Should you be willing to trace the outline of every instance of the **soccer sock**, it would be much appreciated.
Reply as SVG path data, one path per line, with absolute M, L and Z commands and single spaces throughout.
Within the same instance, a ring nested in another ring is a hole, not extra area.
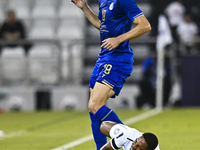
M 106 106 L 105 105 L 101 107 L 94 115 L 95 117 L 99 119 L 100 122 L 107 121 L 112 121 L 114 122 L 123 124 L 121 120 L 119 118 L 115 112 Z
M 95 141 L 97 150 L 101 150 L 100 149 L 103 145 L 107 143 L 107 137 L 101 133 L 100 128 L 101 123 L 98 118 L 95 117 L 92 112 L 89 112 L 91 121 L 91 125 L 93 134 L 94 140 Z
M 91 121 L 91 125 L 93 134 L 94 140 L 96 144 L 97 150 L 99 150 L 103 145 L 107 143 L 107 137 L 101 133 L 100 128 L 101 123 L 104 121 L 112 121 L 114 122 L 123 124 L 119 118 L 116 113 L 106 106 L 105 105 L 103 106 L 94 114 L 90 112 L 89 111 Z

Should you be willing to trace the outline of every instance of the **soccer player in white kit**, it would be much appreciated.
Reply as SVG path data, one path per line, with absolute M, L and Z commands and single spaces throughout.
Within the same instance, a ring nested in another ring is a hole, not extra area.
M 158 141 L 157 137 L 154 134 L 150 133 L 142 133 L 136 129 L 135 128 L 131 128 L 125 125 L 109 121 L 106 121 L 102 122 L 100 129 L 103 134 L 112 139 L 106 143 L 100 150 L 114 150 L 122 148 L 125 150 L 160 150 L 159 148 Z

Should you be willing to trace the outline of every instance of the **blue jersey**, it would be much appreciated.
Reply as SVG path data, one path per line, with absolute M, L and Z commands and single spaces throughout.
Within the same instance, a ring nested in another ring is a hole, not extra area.
M 99 0 L 99 17 L 98 15 L 101 24 L 100 27 L 100 31 L 101 41 L 108 38 L 115 37 L 116 37 L 125 33 L 131 30 L 132 24 L 135 18 L 139 17 L 139 16 L 143 15 L 142 11 L 139 9 L 135 2 L 135 0 Z M 125 62 L 132 63 L 133 61 L 133 51 L 130 47 L 129 45 L 129 41 L 126 41 L 122 43 L 117 47 L 114 50 L 110 51 L 104 48 L 101 48 L 101 50 L 99 54 L 99 59 L 102 60 L 112 60 L 120 62 Z

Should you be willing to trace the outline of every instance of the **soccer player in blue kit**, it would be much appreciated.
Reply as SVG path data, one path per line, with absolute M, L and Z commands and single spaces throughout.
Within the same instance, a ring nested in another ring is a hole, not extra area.
M 151 30 L 151 26 L 141 10 L 139 9 L 134 0 L 99 0 L 99 13 L 97 16 L 90 8 L 85 0 L 71 0 L 74 4 L 84 12 L 87 18 L 93 26 L 100 30 L 101 45 L 101 49 L 99 53 L 99 58 L 97 61 L 91 76 L 89 85 L 90 89 L 90 97 L 88 105 L 92 128 L 94 140 L 96 144 L 97 150 L 99 150 L 103 145 L 107 143 L 107 139 L 105 135 L 102 134 L 100 130 L 100 126 L 103 121 L 111 121 L 123 124 L 114 111 L 113 111 L 105 105 L 107 100 L 111 97 L 113 98 L 119 94 L 122 87 L 127 78 L 131 74 L 133 66 L 133 51 L 129 45 L 129 40 L 137 38 L 143 35 L 147 32 Z M 131 29 L 133 22 L 136 26 Z

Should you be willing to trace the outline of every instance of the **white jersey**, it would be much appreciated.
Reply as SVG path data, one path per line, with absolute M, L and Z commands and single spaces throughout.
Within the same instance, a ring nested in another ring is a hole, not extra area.
M 128 127 L 128 126 L 120 124 L 117 124 L 115 125 L 111 128 L 110 133 L 109 132 L 111 139 L 112 137 L 111 141 L 111 145 L 114 150 L 122 148 L 125 150 L 130 150 L 131 147 L 133 142 L 138 138 L 141 136 L 142 136 L 143 133 L 139 132 L 137 129 Z M 158 145 L 157 148 L 154 150 L 160 150 Z

